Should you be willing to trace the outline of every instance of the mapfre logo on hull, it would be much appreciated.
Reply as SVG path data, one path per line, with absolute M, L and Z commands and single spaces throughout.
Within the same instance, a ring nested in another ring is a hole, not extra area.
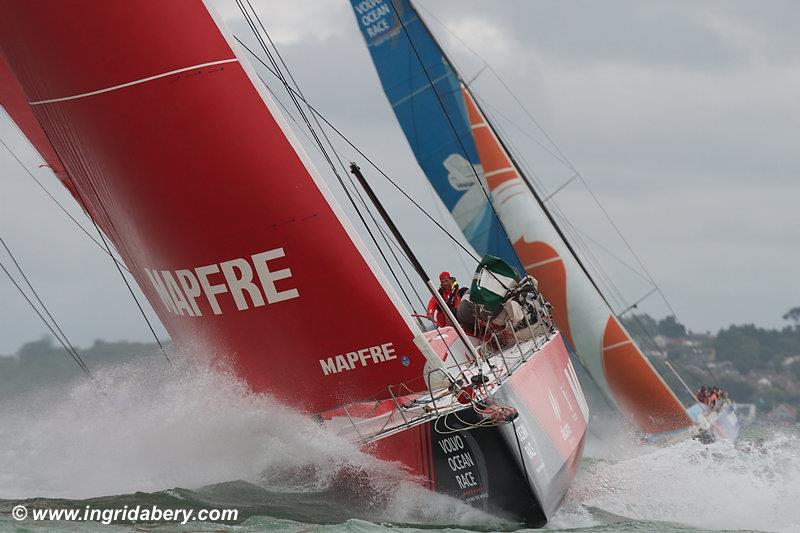
M 216 316 L 224 313 L 218 299 L 226 296 L 232 298 L 238 311 L 254 308 L 300 297 L 297 288 L 284 288 L 289 282 L 282 283 L 284 290 L 277 290 L 276 281 L 290 279 L 292 275 L 290 268 L 272 270 L 269 262 L 286 256 L 282 247 L 251 255 L 249 258 L 237 258 L 229 261 L 174 271 L 144 269 L 145 273 L 159 296 L 167 311 L 177 315 L 194 317 L 203 316 L 198 300 L 206 302 Z
M 392 360 L 397 359 L 392 342 L 380 345 L 368 347 L 344 354 L 340 354 L 319 360 L 323 373 L 325 376 L 351 370 Z

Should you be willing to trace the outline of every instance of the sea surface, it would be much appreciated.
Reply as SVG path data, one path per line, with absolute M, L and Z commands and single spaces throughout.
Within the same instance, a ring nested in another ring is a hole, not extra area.
M 252 394 L 227 371 L 174 354 L 175 368 L 154 357 L 103 369 L 91 381 L 84 379 L 0 401 L 0 531 L 323 531 L 328 532 L 483 531 L 515 528 L 510 525 L 447 497 L 423 490 L 394 466 L 378 462 L 266 396 Z M 749 428 L 736 448 L 723 442 L 707 446 L 691 441 L 665 448 L 646 447 L 613 421 L 593 421 L 579 475 L 549 528 L 555 531 L 800 531 L 800 432 L 795 428 Z M 233 524 L 201 523 L 121 524 L 15 521 L 10 512 L 20 503 L 32 508 L 132 508 L 136 506 L 168 508 L 237 508 L 240 518 Z

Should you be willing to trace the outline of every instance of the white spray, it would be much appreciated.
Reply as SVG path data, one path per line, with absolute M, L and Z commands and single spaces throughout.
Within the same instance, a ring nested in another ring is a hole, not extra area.
M 664 448 L 630 445 L 628 458 L 620 459 L 620 447 L 614 446 L 610 458 L 590 459 L 580 473 L 552 525 L 559 527 L 587 527 L 598 523 L 590 511 L 597 509 L 631 519 L 678 523 L 705 529 L 737 529 L 771 531 L 800 531 L 800 439 L 787 430 L 771 432 L 768 437 L 752 441 L 742 440 L 738 449 L 724 442 L 707 445 L 691 440 Z
M 76 499 L 141 491 L 150 492 L 179 487 L 192 489 L 225 481 L 246 480 L 271 490 L 287 492 L 324 491 L 346 472 L 354 473 L 379 495 L 374 499 L 380 506 L 375 519 L 403 522 L 486 525 L 496 522 L 486 515 L 455 500 L 424 490 L 398 467 L 374 459 L 266 395 L 253 394 L 229 372 L 198 361 L 203 359 L 171 354 L 175 367 L 171 370 L 161 358 L 151 357 L 96 371 L 94 380 L 79 379 L 69 384 L 0 403 L 0 498 L 53 497 Z

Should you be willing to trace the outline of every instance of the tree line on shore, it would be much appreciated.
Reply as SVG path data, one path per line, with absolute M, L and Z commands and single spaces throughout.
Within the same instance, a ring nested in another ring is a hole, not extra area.
M 781 316 L 788 323 L 785 327 L 772 329 L 759 327 L 753 324 L 732 325 L 713 334 L 692 332 L 672 316 L 658 320 L 646 314 L 632 315 L 623 319 L 624 324 L 647 353 L 661 352 L 666 358 L 650 357 L 651 361 L 676 392 L 685 388 L 666 366 L 665 360 L 669 361 L 693 384 L 719 385 L 727 389 L 736 401 L 756 404 L 762 409 L 770 409 L 781 402 L 800 407 L 800 307 L 794 307 Z

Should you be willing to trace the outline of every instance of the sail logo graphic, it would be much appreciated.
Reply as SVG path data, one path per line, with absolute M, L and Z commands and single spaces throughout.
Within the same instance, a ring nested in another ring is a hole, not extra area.
M 361 367 L 366 367 L 368 363 L 377 364 L 391 360 L 398 359 L 391 342 L 379 345 L 368 347 L 344 354 L 340 354 L 319 360 L 324 375 L 326 376 L 337 373 L 357 369 L 359 362 Z M 407 356 L 403 356 L 405 360 Z
M 480 163 L 474 164 L 465 158 L 460 154 L 452 153 L 444 160 L 442 164 L 448 172 L 448 183 L 457 191 L 461 192 L 466 191 L 479 184 L 476 175 L 483 181 L 484 172 Z
M 389 3 L 385 0 L 365 0 L 353 4 L 356 11 L 359 22 L 366 37 L 370 40 L 370 44 L 378 44 L 373 41 L 384 36 L 388 31 L 392 29 L 393 24 L 389 20 L 392 13 Z
M 237 310 L 241 311 L 253 308 L 297 298 L 300 294 L 296 288 L 277 290 L 276 281 L 289 279 L 292 275 L 290 268 L 270 270 L 269 262 L 286 256 L 282 247 L 255 254 L 248 258 L 238 258 L 220 263 L 173 271 L 144 269 L 146 275 L 167 310 L 175 315 L 196 317 L 203 316 L 198 300 L 207 303 L 215 316 L 223 313 L 218 297 L 227 292 L 235 303 Z M 213 282 L 213 277 L 217 277 L 217 282 Z

